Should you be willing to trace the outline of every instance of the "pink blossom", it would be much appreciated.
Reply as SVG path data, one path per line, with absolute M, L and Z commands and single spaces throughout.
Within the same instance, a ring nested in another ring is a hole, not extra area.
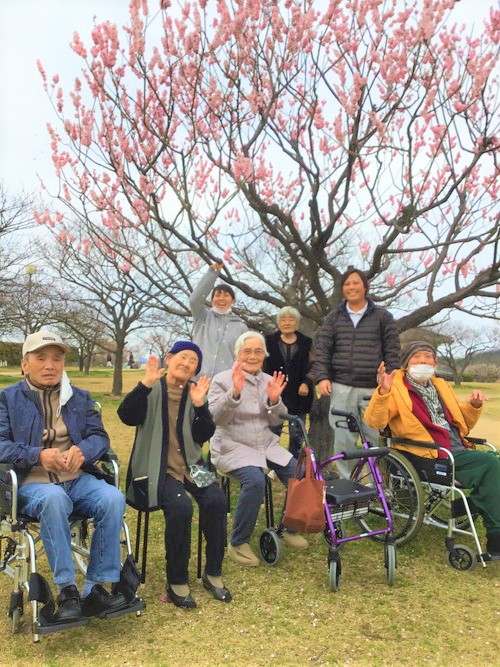
M 74 31 L 73 37 L 73 41 L 70 45 L 70 48 L 78 55 L 85 59 L 87 58 L 87 53 L 81 40 L 78 33 Z

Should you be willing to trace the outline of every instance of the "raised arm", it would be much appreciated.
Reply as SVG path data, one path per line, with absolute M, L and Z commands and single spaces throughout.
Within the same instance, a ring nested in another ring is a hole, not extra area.
M 205 307 L 205 303 L 214 286 L 217 279 L 223 266 L 222 264 L 212 264 L 202 278 L 189 297 L 190 308 L 193 318 L 195 318 L 202 312 Z

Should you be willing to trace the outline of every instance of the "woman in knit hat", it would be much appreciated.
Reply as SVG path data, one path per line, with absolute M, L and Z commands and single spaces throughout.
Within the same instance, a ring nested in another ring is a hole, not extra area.
M 500 460 L 495 453 L 476 450 L 467 442 L 466 437 L 479 419 L 486 396 L 481 391 L 473 390 L 465 402 L 460 401 L 450 385 L 445 380 L 436 377 L 437 357 L 436 349 L 427 342 L 417 341 L 406 344 L 401 351 L 401 369 L 387 373 L 383 361 L 378 368 L 378 384 L 363 418 L 372 428 L 379 429 L 389 426 L 394 437 L 438 444 L 442 448 L 451 451 L 454 459 L 456 478 L 464 488 L 471 489 L 470 497 L 482 517 L 486 529 L 487 549 L 491 559 L 500 559 Z M 398 445 L 398 448 L 405 449 L 418 456 L 430 458 L 441 457 L 437 450 Z
M 145 375 L 133 391 L 126 396 L 118 409 L 119 418 L 126 424 L 138 427 L 127 474 L 127 504 L 144 512 L 162 509 L 165 517 L 165 534 L 167 594 L 163 599 L 180 607 L 193 608 L 197 606 L 188 586 L 188 568 L 191 540 L 192 496 L 199 505 L 201 522 L 206 539 L 206 565 L 202 580 L 204 586 L 218 601 L 231 602 L 231 595 L 222 582 L 222 563 L 224 552 L 226 524 L 226 507 L 224 495 L 215 482 L 215 475 L 203 467 L 201 445 L 213 435 L 215 428 L 206 400 L 210 379 L 203 375 L 196 383 L 192 379 L 199 373 L 202 362 L 202 352 L 196 344 L 190 341 L 177 341 L 166 356 L 167 370 L 160 368 L 157 357 L 150 356 L 147 362 Z

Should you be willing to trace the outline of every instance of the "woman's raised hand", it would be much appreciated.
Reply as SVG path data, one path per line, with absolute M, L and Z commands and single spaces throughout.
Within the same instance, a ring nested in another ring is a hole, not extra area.
M 196 384 L 194 382 L 190 384 L 190 395 L 192 402 L 195 407 L 200 407 L 204 404 L 206 395 L 207 395 L 210 384 L 210 380 L 208 376 L 201 376 L 198 380 Z
M 243 370 L 243 364 L 240 362 L 236 362 L 233 366 L 232 372 L 233 390 L 233 398 L 238 400 L 240 396 L 244 386 L 245 380 L 245 374 Z
M 164 375 L 165 369 L 159 367 L 159 360 L 155 355 L 150 355 L 146 363 L 146 371 L 144 376 L 141 381 L 145 386 L 150 388 Z
M 268 381 L 267 388 L 268 399 L 271 404 L 276 404 L 278 401 L 287 383 L 285 379 L 286 376 L 281 372 L 274 372 L 272 379 Z

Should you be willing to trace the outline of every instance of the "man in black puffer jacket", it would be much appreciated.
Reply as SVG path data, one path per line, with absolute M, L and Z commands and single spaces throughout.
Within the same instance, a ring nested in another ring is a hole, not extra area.
M 341 287 L 345 299 L 340 305 L 328 314 L 317 336 L 314 362 L 312 372 L 320 394 L 331 397 L 331 408 L 353 412 L 361 419 L 370 397 L 377 384 L 377 370 L 381 362 L 385 362 L 388 372 L 398 368 L 400 347 L 399 335 L 392 315 L 367 297 L 368 283 L 363 273 L 356 269 L 350 269 L 341 276 Z M 330 414 L 330 422 L 335 431 L 335 454 L 355 449 L 357 436 L 344 428 L 335 428 L 335 422 L 339 420 Z M 352 462 L 336 462 L 339 473 L 344 477 L 348 477 L 353 467 Z M 379 434 L 364 423 L 365 434 L 370 442 L 377 443 Z

